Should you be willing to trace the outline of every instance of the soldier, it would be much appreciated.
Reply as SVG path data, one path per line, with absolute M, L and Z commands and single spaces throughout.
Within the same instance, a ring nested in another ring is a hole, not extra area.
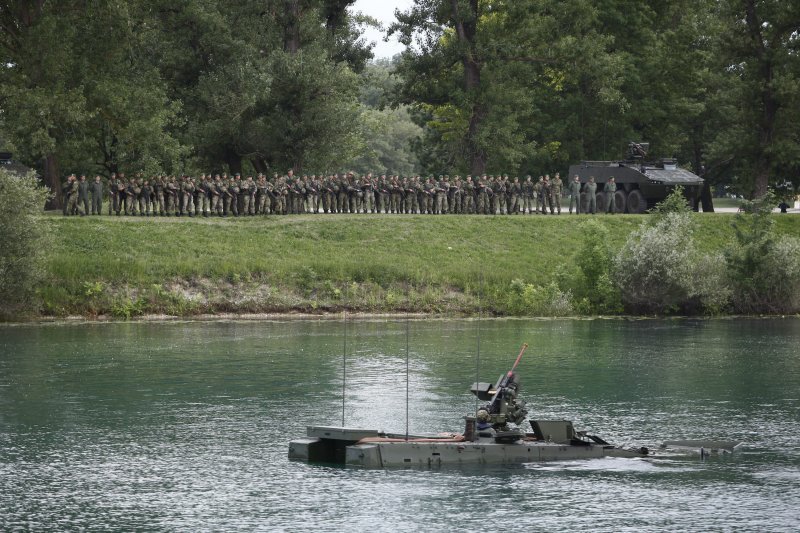
M 485 173 L 482 177 L 478 178 L 478 182 L 476 187 L 477 191 L 477 200 L 476 209 L 478 214 L 488 214 L 489 210 L 489 189 L 486 182 L 486 177 Z
M 617 190 L 617 186 L 614 177 L 610 177 L 607 182 L 604 188 L 606 200 L 606 213 L 615 214 L 616 210 L 615 194 Z
M 126 191 L 127 205 L 127 215 L 134 216 L 138 214 L 138 197 L 141 190 L 140 186 L 138 183 L 137 178 L 133 178 L 128 184 Z
M 362 190 L 364 198 L 363 197 L 364 203 L 364 213 L 369 213 L 374 212 L 374 208 L 375 190 L 374 186 L 372 182 L 372 174 L 368 173 L 364 181 L 361 185 Z
M 597 185 L 593 176 L 590 176 L 589 180 L 585 185 L 584 189 L 587 199 L 587 212 L 592 214 L 596 214 L 596 195 Z
M 435 201 L 435 191 L 436 187 L 433 176 L 430 176 L 427 180 L 423 187 L 425 208 L 422 213 L 431 214 L 435 213 L 434 205 Z
M 102 214 L 102 207 L 103 185 L 101 181 L 101 177 L 98 175 L 96 175 L 94 180 L 91 184 L 90 189 L 92 197 L 92 202 L 91 215 L 98 215 Z
M 335 177 L 335 185 L 334 189 L 336 193 L 336 213 L 344 213 L 349 210 L 347 191 L 347 182 L 345 174 L 337 174 Z
M 456 175 L 450 190 L 451 194 L 450 199 L 450 212 L 454 214 L 461 214 L 462 210 L 462 206 L 463 184 L 461 180 L 460 176 Z
M 112 172 L 108 182 L 109 194 L 109 200 L 108 215 L 111 216 L 112 212 L 117 212 L 117 193 L 116 188 L 117 182 L 116 173 Z
M 141 172 L 136 175 L 137 176 L 134 181 L 134 191 L 135 195 L 134 202 L 136 207 L 137 213 L 141 216 L 145 216 L 145 203 L 142 194 L 144 183 Z
M 256 214 L 262 215 L 266 214 L 267 195 L 266 180 L 265 176 L 260 172 L 255 183 L 256 192 L 255 199 L 256 204 L 255 211 Z
M 121 213 L 126 214 L 128 210 L 127 203 L 127 184 L 125 183 L 124 174 L 120 173 L 120 174 L 116 182 L 116 191 L 117 202 L 115 210 L 118 217 Z
M 152 186 L 148 180 L 145 180 L 142 187 L 141 197 L 143 201 L 144 212 L 142 214 L 147 216 L 151 216 L 152 207 L 154 195 Z
M 581 210 L 581 206 L 580 195 L 581 185 L 579 176 L 575 174 L 573 181 L 571 182 L 569 187 L 570 197 L 569 213 L 572 214 L 573 206 L 575 207 L 575 213 L 580 214 Z
M 438 181 L 434 183 L 434 214 L 442 214 L 444 209 L 445 205 L 447 190 L 445 187 L 444 176 L 440 175 Z
M 199 195 L 202 203 L 202 213 L 204 217 L 209 217 L 212 213 L 212 192 L 213 184 L 210 173 L 203 178 L 201 185 L 201 191 Z
M 376 187 L 377 211 L 379 213 L 389 213 L 389 202 L 390 194 L 388 185 L 386 175 L 382 174 L 379 179 Z
M 321 189 L 321 193 L 322 209 L 324 213 L 335 213 L 335 199 L 334 184 L 332 176 L 328 175 L 322 180 Z
M 311 176 L 311 181 L 306 184 L 306 189 L 308 192 L 308 201 L 309 205 L 308 208 L 315 214 L 319 213 L 320 195 L 322 192 L 322 173 L 319 176 L 315 175 Z
M 522 186 L 519 181 L 519 179 L 516 175 L 512 183 L 509 187 L 509 213 L 518 214 L 520 205 L 520 200 L 522 193 Z
M 474 204 L 475 200 L 474 196 L 475 192 L 475 185 L 472 176 L 468 175 L 464 184 L 464 188 L 462 196 L 462 213 L 469 214 L 474 213 Z
M 523 185 L 523 204 L 522 209 L 524 214 L 533 214 L 534 206 L 533 198 L 534 196 L 534 185 L 532 180 L 532 176 L 527 175 L 525 181 Z
M 154 196 L 153 215 L 165 216 L 165 189 L 166 185 L 164 176 L 161 175 L 154 179 L 152 184 Z
M 251 175 L 241 182 L 239 194 L 240 196 L 240 214 L 246 216 L 251 214 L 251 201 L 250 203 L 252 189 L 254 185 L 252 176 Z
M 537 182 L 533 185 L 534 197 L 534 203 L 535 213 L 538 214 L 540 213 L 540 206 L 542 206 L 543 177 L 540 175 Z
M 165 211 L 168 216 L 177 215 L 179 214 L 178 207 L 179 202 L 178 200 L 180 192 L 179 189 L 179 185 L 176 180 L 176 178 L 173 174 L 169 179 L 166 186 L 165 193 Z
M 561 212 L 561 205 L 562 188 L 563 184 L 559 173 L 557 172 L 554 177 L 551 183 L 551 193 L 552 201 L 559 215 Z
M 193 216 L 194 210 L 193 199 L 195 190 L 195 186 L 192 179 L 188 176 L 184 176 L 182 186 L 182 192 L 183 202 L 180 214 L 183 215 Z
M 68 177 L 66 182 L 62 188 L 65 195 L 65 202 L 63 212 L 64 216 L 72 216 L 78 211 L 78 190 L 79 186 L 74 174 L 70 174 Z
M 276 210 L 278 214 L 287 215 L 287 201 L 289 193 L 289 187 L 286 181 L 286 177 L 281 177 L 278 181 L 278 186 L 276 187 L 277 193 L 277 199 Z
M 495 177 L 490 175 L 489 179 L 490 185 L 490 190 L 492 191 L 491 214 L 495 214 L 502 213 L 500 203 L 501 199 L 500 190 L 502 185 L 500 177 L 495 178 Z
M 547 210 L 549 206 L 550 214 L 554 214 L 552 199 L 552 193 L 551 186 L 548 173 L 546 174 L 542 182 L 542 214 L 547 214 Z
M 233 216 L 240 216 L 239 204 L 240 188 L 240 174 L 237 174 L 230 179 L 227 190 L 229 197 L 229 213 Z
M 89 200 L 89 184 L 86 179 L 86 176 L 82 174 L 79 179 L 78 184 L 78 200 L 79 208 L 81 216 L 84 216 L 90 213 Z

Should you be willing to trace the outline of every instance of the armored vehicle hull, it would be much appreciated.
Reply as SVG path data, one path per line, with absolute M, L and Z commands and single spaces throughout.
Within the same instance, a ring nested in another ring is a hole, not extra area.
M 307 429 L 308 437 L 291 441 L 289 447 L 289 459 L 310 462 L 320 462 L 367 468 L 422 467 L 426 468 L 453 465 L 496 465 L 609 457 L 644 457 L 650 453 L 646 448 L 627 450 L 606 443 L 576 438 L 565 441 L 539 440 L 535 433 L 528 433 L 508 443 L 504 437 L 488 433 L 484 436 L 477 434 L 471 441 L 463 435 L 408 435 L 384 434 L 374 430 L 334 427 L 312 426 Z M 564 421 L 541 421 L 542 425 L 547 424 L 571 428 L 571 423 Z
M 585 184 L 593 176 L 597 184 L 596 203 L 598 212 L 604 212 L 607 204 L 605 187 L 611 177 L 615 178 L 617 189 L 615 193 L 615 211 L 619 213 L 643 213 L 667 197 L 676 186 L 683 186 L 684 193 L 693 208 L 697 209 L 704 180 L 691 172 L 680 168 L 672 159 L 663 159 L 657 162 L 644 162 L 647 145 L 631 143 L 629 155 L 629 159 L 622 161 L 584 161 L 569 167 L 569 179 L 579 176 L 581 183 Z M 588 205 L 588 199 L 585 192 L 581 192 L 581 206 L 584 213 Z

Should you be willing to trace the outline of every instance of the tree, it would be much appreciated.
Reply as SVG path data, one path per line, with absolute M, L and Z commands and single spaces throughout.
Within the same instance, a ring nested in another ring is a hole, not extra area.
M 419 118 L 427 128 L 425 145 L 438 154 L 436 159 L 456 170 L 480 174 L 489 169 L 498 173 L 538 159 L 558 159 L 564 164 L 569 156 L 563 153 L 560 137 L 566 127 L 575 131 L 581 121 L 573 103 L 583 101 L 570 96 L 571 90 L 588 94 L 609 106 L 625 105 L 618 88 L 620 64 L 613 54 L 606 53 L 611 40 L 597 31 L 598 11 L 586 0 L 571 0 L 567 2 L 525 0 L 488 3 L 462 0 L 417 0 L 410 11 L 397 14 L 398 21 L 389 31 L 399 33 L 401 41 L 416 46 L 403 54 L 400 72 L 404 82 L 400 102 L 417 105 Z M 566 100 L 571 117 L 563 122 L 557 111 L 565 107 Z M 423 163 L 430 158 L 422 154 Z
M 1 11 L 5 38 L 0 43 L 4 58 L 0 84 L 0 101 L 3 109 L 15 111 L 6 120 L 10 137 L 21 150 L 20 157 L 30 163 L 44 158 L 44 181 L 54 191 L 56 203 L 60 203 L 59 166 L 66 166 L 86 173 L 99 171 L 105 174 L 125 168 L 154 172 L 177 161 L 185 151 L 169 131 L 176 125 L 180 106 L 167 98 L 164 84 L 155 68 L 148 63 L 146 29 L 152 23 L 140 2 L 120 3 L 100 0 L 56 2 L 41 0 L 35 2 L 8 2 Z
M 46 226 L 38 215 L 49 195 L 49 191 L 38 184 L 35 175 L 19 176 L 0 168 L 0 316 L 12 316 L 30 305 L 32 294 L 37 283 L 44 274 L 43 255 L 49 237 Z
M 721 26 L 716 68 L 724 75 L 725 84 L 718 101 L 721 111 L 710 148 L 712 159 L 728 162 L 726 170 L 735 176 L 738 188 L 748 196 L 763 197 L 771 183 L 792 179 L 797 183 L 800 172 L 800 134 L 796 126 L 800 117 L 800 51 L 800 6 L 795 2 L 775 2 L 767 0 L 728 0 L 718 3 L 718 15 Z

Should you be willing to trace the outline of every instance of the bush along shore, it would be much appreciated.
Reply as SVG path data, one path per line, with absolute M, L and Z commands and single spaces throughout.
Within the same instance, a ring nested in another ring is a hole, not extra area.
M 45 270 L 25 310 L 4 317 L 12 320 L 75 316 L 126 319 L 147 315 L 190 316 L 222 314 L 301 313 L 321 314 L 348 311 L 366 313 L 418 313 L 460 316 L 529 316 L 790 314 L 800 312 L 800 216 L 769 214 L 754 203 L 747 214 L 691 214 L 678 202 L 650 215 L 461 217 L 342 215 L 331 217 L 302 216 L 226 219 L 68 217 L 44 215 L 53 242 L 45 252 Z

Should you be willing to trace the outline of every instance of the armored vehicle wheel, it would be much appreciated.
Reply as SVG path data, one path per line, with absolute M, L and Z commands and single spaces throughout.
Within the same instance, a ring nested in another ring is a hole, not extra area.
M 596 207 L 598 213 L 606 213 L 606 200 L 605 193 L 599 191 L 596 195 Z
M 638 214 L 644 213 L 647 209 L 647 202 L 641 193 L 638 189 L 634 189 L 628 194 L 627 199 L 627 205 L 629 213 Z
M 626 194 L 624 190 L 619 190 L 615 192 L 615 213 L 624 213 L 626 206 Z

